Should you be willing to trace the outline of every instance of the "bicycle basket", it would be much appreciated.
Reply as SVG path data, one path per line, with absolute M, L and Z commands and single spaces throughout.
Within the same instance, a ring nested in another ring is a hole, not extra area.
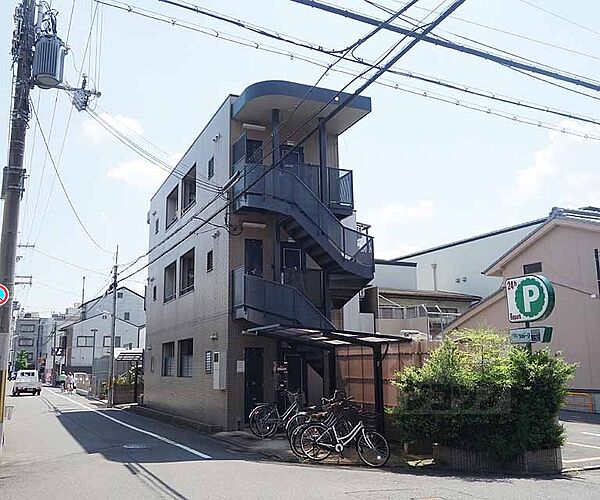
M 360 419 L 367 428 L 378 428 L 381 420 L 381 414 L 374 412 L 363 411 L 358 413 Z

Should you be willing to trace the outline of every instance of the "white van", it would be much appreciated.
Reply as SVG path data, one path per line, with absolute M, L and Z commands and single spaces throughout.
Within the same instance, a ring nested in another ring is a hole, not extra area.
M 34 395 L 41 395 L 42 384 L 39 380 L 38 370 L 18 370 L 13 386 L 12 392 L 13 396 L 18 396 L 22 393 L 30 393 Z

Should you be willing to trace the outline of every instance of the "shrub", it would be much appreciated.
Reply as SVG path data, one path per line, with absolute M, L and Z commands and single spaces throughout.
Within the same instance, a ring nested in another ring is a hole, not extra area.
M 506 335 L 490 330 L 461 330 L 444 340 L 421 368 L 412 367 L 396 373 L 394 384 L 399 390 L 399 404 L 393 411 L 393 420 L 404 441 L 427 439 L 439 444 L 461 448 L 486 450 L 499 460 L 509 460 L 528 450 L 555 448 L 563 443 L 564 431 L 558 420 L 558 411 L 563 405 L 567 390 L 567 384 L 573 375 L 576 366 L 566 363 L 560 356 L 550 354 L 547 349 L 532 353 L 521 347 L 510 345 Z

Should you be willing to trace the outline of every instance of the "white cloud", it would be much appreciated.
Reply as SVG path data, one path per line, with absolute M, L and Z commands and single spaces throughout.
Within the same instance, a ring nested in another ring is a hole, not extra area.
M 110 167 L 107 172 L 107 177 L 118 180 L 123 181 L 133 187 L 152 191 L 157 189 L 168 175 L 166 171 L 151 163 L 142 159 L 135 159 L 128 161 L 122 162 L 115 166 Z
M 542 149 L 535 153 L 533 164 L 526 168 L 516 171 L 516 180 L 510 197 L 507 201 L 508 205 L 522 205 L 528 201 L 538 198 L 542 194 L 553 199 L 566 206 L 575 207 L 593 203 L 598 205 L 598 186 L 600 182 L 600 175 L 594 172 L 599 168 L 594 164 L 590 164 L 590 160 L 597 157 L 597 141 L 552 130 L 548 135 L 548 144 Z M 592 124 L 582 124 L 573 121 L 565 120 L 558 125 L 585 135 L 600 136 L 600 127 Z
M 120 115 L 113 115 L 103 112 L 99 114 L 100 118 L 121 133 L 127 136 L 131 136 L 132 131 L 139 135 L 143 134 L 143 129 L 140 122 L 135 119 Z M 84 136 L 94 144 L 99 144 L 109 140 L 113 140 L 111 134 L 101 125 L 94 119 L 90 118 L 82 123 L 82 128 Z
M 378 258 L 395 258 L 418 250 L 422 248 L 405 240 L 406 232 L 401 229 L 404 225 L 413 222 L 431 219 L 435 212 L 434 203 L 429 200 L 422 200 L 410 205 L 399 202 L 393 202 L 367 212 L 362 216 L 358 219 L 372 226 L 370 232 L 375 238 L 375 253 Z

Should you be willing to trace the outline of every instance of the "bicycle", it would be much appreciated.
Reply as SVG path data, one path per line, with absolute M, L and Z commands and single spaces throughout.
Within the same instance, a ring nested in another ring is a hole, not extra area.
M 301 448 L 306 457 L 314 461 L 321 461 L 327 458 L 334 451 L 341 454 L 346 447 L 354 440 L 358 455 L 362 462 L 371 467 L 383 467 L 390 458 L 390 448 L 385 437 L 373 429 L 373 424 L 381 417 L 377 414 L 362 412 L 353 408 L 345 411 L 344 419 L 353 426 L 344 435 L 339 435 L 336 424 L 325 425 L 321 423 L 314 423 L 306 425 L 303 430 L 300 439 Z
M 262 439 L 274 436 L 278 429 L 286 425 L 290 418 L 298 413 L 303 399 L 303 395 L 300 391 L 293 393 L 284 389 L 284 393 L 287 397 L 290 404 L 286 410 L 281 415 L 277 403 L 266 403 L 260 404 L 251 411 L 249 415 L 249 424 L 251 432 Z

